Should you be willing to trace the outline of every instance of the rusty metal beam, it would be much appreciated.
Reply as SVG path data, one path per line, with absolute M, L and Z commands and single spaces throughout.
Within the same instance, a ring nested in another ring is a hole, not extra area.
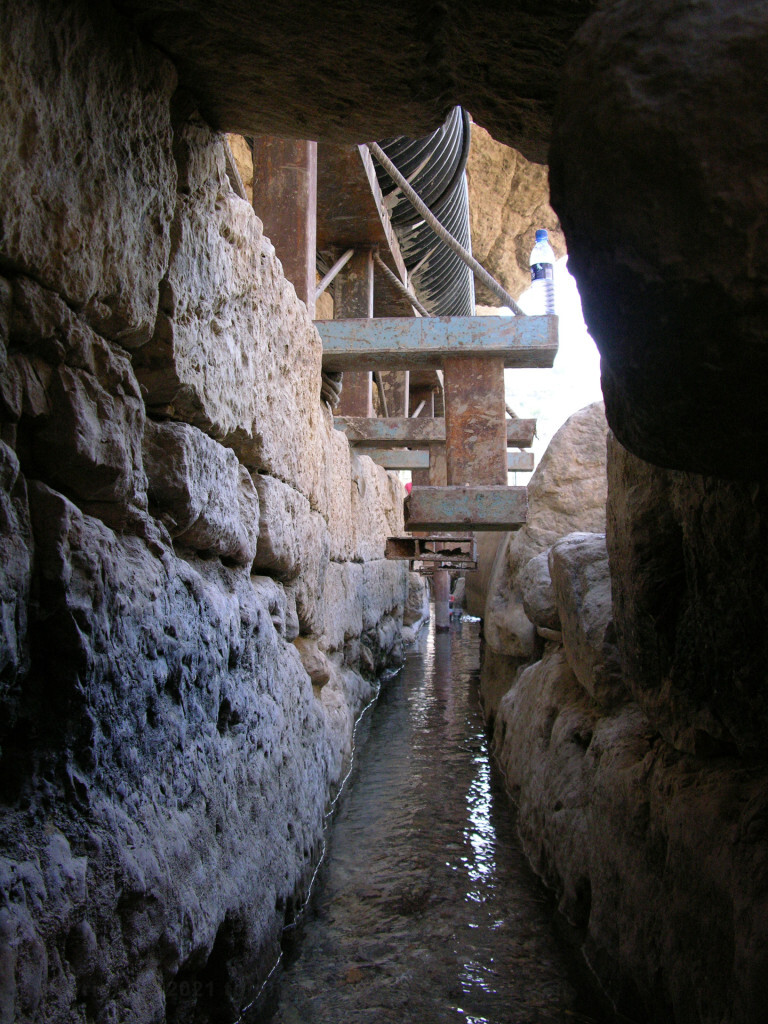
M 532 317 L 470 317 L 396 318 L 367 320 L 339 319 L 314 321 L 323 341 L 323 370 L 330 371 L 373 369 L 402 370 L 441 366 L 446 358 L 457 356 L 501 356 L 505 367 L 522 368 L 551 367 L 558 348 L 557 316 L 536 316 Z
M 269 237 L 282 264 L 286 278 L 293 283 L 297 295 L 306 305 L 310 316 L 314 316 L 316 273 L 317 143 L 310 141 L 262 137 L 254 140 L 253 155 L 254 174 L 253 183 L 253 205 L 264 226 L 264 233 Z
M 344 432 L 352 444 L 381 448 L 388 447 L 428 448 L 432 444 L 444 444 L 446 440 L 445 419 L 441 417 L 393 418 L 369 418 L 357 416 L 336 416 L 334 422 L 335 428 Z M 532 444 L 536 429 L 536 419 L 509 419 L 505 421 L 507 446 L 525 448 Z
M 370 318 L 373 314 L 373 261 L 371 251 L 363 249 L 355 252 L 336 277 L 334 300 L 334 316 L 341 318 L 351 317 Z M 361 372 L 344 372 L 341 396 L 338 412 L 343 416 L 373 416 L 372 393 L 372 371 L 368 369 Z
M 413 487 L 408 503 L 406 529 L 410 532 L 441 530 L 505 531 L 516 529 L 526 521 L 527 509 L 527 489 L 523 487 L 468 487 L 448 486 L 444 487 Z
M 505 485 L 507 480 L 505 400 L 504 385 L 504 356 L 463 356 L 444 360 L 444 367 L 447 473 L 447 484 Z

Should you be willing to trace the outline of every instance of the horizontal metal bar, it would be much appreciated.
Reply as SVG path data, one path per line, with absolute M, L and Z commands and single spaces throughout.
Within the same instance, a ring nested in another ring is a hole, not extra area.
M 388 470 L 410 470 L 429 469 L 430 459 L 428 450 L 368 448 L 365 453 L 377 464 Z M 507 452 L 507 468 L 509 472 L 528 472 L 533 470 L 535 462 L 533 453 L 528 451 Z
M 353 445 L 368 446 L 379 448 L 396 447 L 424 448 L 436 443 L 446 443 L 445 417 L 383 418 L 352 416 L 337 416 L 334 420 L 335 428 L 344 432 Z M 529 447 L 533 442 L 536 429 L 536 420 L 530 419 L 505 420 L 507 435 L 507 445 L 522 448 Z
M 558 349 L 558 317 L 549 315 L 528 317 L 445 317 L 344 319 L 314 321 L 323 342 L 323 369 L 327 371 L 378 369 L 415 369 L 439 366 L 445 358 L 461 355 L 484 355 L 503 356 L 505 368 L 551 367 Z
M 391 470 L 410 470 L 429 469 L 430 459 L 428 450 L 418 450 L 400 449 L 388 450 L 377 448 L 366 449 L 365 453 L 376 463 L 384 468 Z
M 407 503 L 406 529 L 410 531 L 446 530 L 452 526 L 457 530 L 496 531 L 513 530 L 524 524 L 527 517 L 527 488 L 502 486 L 474 487 L 449 486 L 445 487 L 414 487 Z

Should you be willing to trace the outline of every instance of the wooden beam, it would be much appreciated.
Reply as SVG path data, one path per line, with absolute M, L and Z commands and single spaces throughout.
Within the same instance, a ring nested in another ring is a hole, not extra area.
M 375 463 L 389 470 L 428 470 L 430 463 L 429 451 L 425 449 L 416 450 L 402 449 L 366 448 L 365 452 Z M 534 454 L 529 451 L 519 451 L 515 452 L 507 452 L 507 472 L 531 472 L 534 468 Z
M 407 503 L 406 529 L 410 532 L 454 529 L 458 532 L 470 529 L 474 531 L 504 531 L 516 529 L 527 521 L 527 489 L 523 487 L 467 487 L 449 486 L 445 487 L 414 487 Z
M 375 447 L 396 447 L 425 448 L 433 444 L 446 442 L 445 418 L 369 418 L 357 416 L 336 416 L 334 422 L 335 428 L 344 432 L 352 444 Z M 507 446 L 525 448 L 532 444 L 536 429 L 536 419 L 506 419 Z
M 317 151 L 317 144 L 312 141 L 260 137 L 254 140 L 253 153 L 253 206 L 264 227 L 264 234 L 269 237 L 282 264 L 286 278 L 293 283 L 297 295 L 306 305 L 310 316 L 314 316 L 316 275 Z
M 403 318 L 314 321 L 323 341 L 323 369 L 329 371 L 372 369 L 405 370 L 441 365 L 446 358 L 462 355 L 502 356 L 505 368 L 551 367 L 557 352 L 558 317 L 550 315 L 529 317 L 459 317 Z

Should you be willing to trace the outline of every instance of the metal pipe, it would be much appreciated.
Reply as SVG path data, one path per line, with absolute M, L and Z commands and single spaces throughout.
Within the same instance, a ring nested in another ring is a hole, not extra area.
M 410 418 L 417 418 L 422 410 L 426 404 L 426 400 L 422 400 L 419 404 L 414 412 L 410 416 Z
M 522 310 L 511 296 L 451 234 L 447 231 L 401 173 L 376 142 L 370 142 L 368 146 L 371 152 L 410 201 L 424 220 L 432 229 L 470 268 L 478 279 L 488 287 L 496 295 L 517 315 L 524 315 Z
M 355 250 L 351 247 L 336 261 L 328 272 L 324 276 L 318 284 L 315 291 L 315 302 L 343 268 L 349 261 L 354 254 Z

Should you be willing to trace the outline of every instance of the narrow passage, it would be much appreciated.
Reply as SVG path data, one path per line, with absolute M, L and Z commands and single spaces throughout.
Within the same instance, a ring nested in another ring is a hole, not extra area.
M 447 633 L 424 632 L 401 673 L 387 682 L 365 728 L 369 732 L 333 828 L 312 911 L 304 926 L 296 959 L 288 963 L 265 1019 L 277 1024 L 541 1024 L 598 1021 L 575 988 L 568 954 L 553 933 L 551 908 L 517 845 L 511 803 L 489 754 L 478 697 L 479 623 L 465 620 Z

